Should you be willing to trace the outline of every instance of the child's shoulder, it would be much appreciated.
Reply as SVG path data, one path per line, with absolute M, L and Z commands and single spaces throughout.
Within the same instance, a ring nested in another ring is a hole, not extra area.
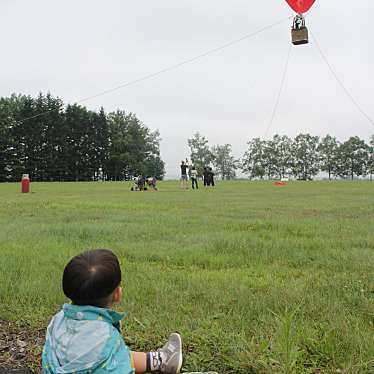
M 108 318 L 105 314 L 103 315 L 97 313 L 91 308 L 78 308 L 72 305 L 65 304 L 61 310 L 53 316 L 49 325 L 48 330 L 74 330 L 76 334 L 82 334 L 84 335 L 93 333 L 96 336 L 115 336 L 120 334 L 117 328 L 112 324 L 112 320 Z
M 48 329 L 51 329 L 57 325 L 61 324 L 61 323 L 64 318 L 64 314 L 63 310 L 61 310 L 58 312 L 52 317 L 48 326 Z

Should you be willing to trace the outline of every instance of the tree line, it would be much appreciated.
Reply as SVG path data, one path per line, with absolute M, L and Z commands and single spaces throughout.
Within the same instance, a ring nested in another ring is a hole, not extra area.
M 107 180 L 123 180 L 139 174 L 153 176 L 161 180 L 165 174 L 164 163 L 160 157 L 160 136 L 158 131 L 152 131 L 139 120 L 135 114 L 119 110 L 107 114 L 102 107 L 99 112 L 88 110 L 84 107 L 76 104 L 65 105 L 61 99 L 47 95 L 39 94 L 38 98 L 22 95 L 15 95 L 5 98 L 0 98 L 0 182 L 19 180 L 22 174 L 29 174 L 33 181 L 85 181 L 102 179 Z
M 352 136 L 348 140 L 341 142 L 331 135 L 320 137 L 307 134 L 299 134 L 293 139 L 285 135 L 275 135 L 271 140 L 265 140 L 258 138 L 251 139 L 247 144 L 247 149 L 241 159 L 237 159 L 232 155 L 231 144 L 209 147 L 208 140 L 197 132 L 188 142 L 191 152 L 191 158 L 201 174 L 203 166 L 213 165 L 222 179 L 231 179 L 235 177 L 236 171 L 240 170 L 251 179 L 264 179 L 293 178 L 301 180 L 311 180 L 323 171 L 329 179 L 336 178 L 351 179 L 370 176 L 371 181 L 374 173 L 374 134 L 368 143 L 356 136 Z

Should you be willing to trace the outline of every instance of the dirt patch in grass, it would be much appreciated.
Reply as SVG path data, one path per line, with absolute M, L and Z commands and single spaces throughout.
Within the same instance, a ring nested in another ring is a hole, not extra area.
M 36 330 L 24 325 L 22 326 L 16 326 L 10 322 L 0 321 L 0 367 L 7 368 L 28 368 L 37 374 L 41 373 L 41 354 L 45 336 L 45 329 Z

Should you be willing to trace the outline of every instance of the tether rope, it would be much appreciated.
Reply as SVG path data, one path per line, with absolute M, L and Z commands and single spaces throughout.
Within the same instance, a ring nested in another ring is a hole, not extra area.
M 209 50 L 203 53 L 170 66 L 163 69 L 146 75 L 137 79 L 120 84 L 114 87 L 100 92 L 94 95 L 89 96 L 76 101 L 76 103 L 80 103 L 88 101 L 93 99 L 116 91 L 147 80 L 154 78 L 160 75 L 179 68 L 187 64 L 194 62 L 207 56 L 217 52 L 254 37 L 284 22 L 293 17 L 287 17 L 264 27 L 256 31 L 243 36 L 226 43 L 218 47 Z M 52 109 L 47 111 L 28 117 L 17 122 L 21 123 L 42 116 L 60 109 Z
M 288 70 L 288 69 L 290 58 L 292 48 L 292 44 L 290 44 L 288 50 L 286 61 L 283 72 L 280 86 L 275 104 L 273 109 L 271 118 L 264 135 L 264 139 L 266 139 L 269 131 L 272 126 L 276 116 L 284 86 Z
M 313 33 L 311 32 L 312 37 L 315 43 L 320 55 L 335 79 L 346 95 L 350 100 L 352 103 L 365 118 L 374 126 L 374 120 L 366 113 L 346 87 L 333 68 L 323 51 L 317 39 Z

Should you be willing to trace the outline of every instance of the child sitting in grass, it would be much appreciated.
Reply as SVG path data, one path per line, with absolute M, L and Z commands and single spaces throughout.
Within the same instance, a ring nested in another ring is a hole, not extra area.
M 54 316 L 48 327 L 45 345 L 42 356 L 42 369 L 44 374 L 66 374 L 70 373 L 81 374 L 125 374 L 158 371 L 164 373 L 179 374 L 182 364 L 182 346 L 180 334 L 175 333 L 171 334 L 167 343 L 157 351 L 145 353 L 139 352 L 131 352 L 125 343 L 120 332 L 120 324 L 124 315 L 116 312 L 110 308 L 121 301 L 122 294 L 121 281 L 121 271 L 118 259 L 110 250 L 98 249 L 85 252 L 73 258 L 66 266 L 64 270 L 62 283 L 64 293 L 73 303 L 64 305 L 62 310 Z

